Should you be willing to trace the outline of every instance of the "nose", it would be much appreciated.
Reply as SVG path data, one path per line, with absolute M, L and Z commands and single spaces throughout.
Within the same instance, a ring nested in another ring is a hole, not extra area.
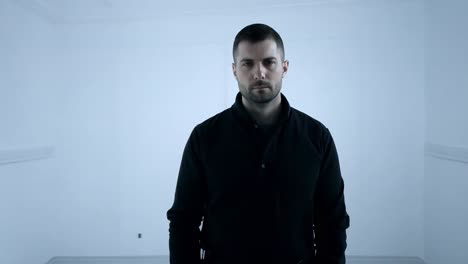
M 265 67 L 260 63 L 256 68 L 255 66 L 254 75 L 254 79 L 256 80 L 263 79 L 261 80 L 265 79 L 266 71 Z

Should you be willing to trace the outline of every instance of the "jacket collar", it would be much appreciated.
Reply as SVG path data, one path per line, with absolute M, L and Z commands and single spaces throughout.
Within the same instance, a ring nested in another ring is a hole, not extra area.
M 248 112 L 245 108 L 242 102 L 242 96 L 240 92 L 238 92 L 235 99 L 235 103 L 231 106 L 232 111 L 236 117 L 237 117 L 244 123 L 248 125 L 256 125 L 255 121 Z M 290 116 L 291 112 L 291 108 L 289 103 L 285 96 L 281 93 L 280 92 L 281 100 L 281 111 L 278 123 L 277 122 L 278 125 L 282 124 L 288 120 Z

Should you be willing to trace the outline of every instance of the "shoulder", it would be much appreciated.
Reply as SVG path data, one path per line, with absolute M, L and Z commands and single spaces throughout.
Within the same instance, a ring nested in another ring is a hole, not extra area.
M 215 133 L 216 131 L 220 131 L 221 129 L 226 127 L 231 121 L 232 123 L 232 114 L 230 110 L 230 108 L 228 108 L 208 118 L 195 126 L 192 132 L 192 133 L 191 137 L 204 138 L 209 137 L 211 133 Z
M 231 122 L 232 115 L 230 109 L 231 108 L 228 108 L 214 115 L 198 124 L 195 128 L 197 130 L 203 131 L 208 130 L 215 127 L 220 126 L 227 122 Z
M 294 122 L 301 126 L 302 126 L 302 128 L 309 132 L 322 134 L 326 133 L 330 133 L 328 129 L 322 122 L 299 110 L 292 107 L 291 108 L 291 122 Z
M 298 135 L 306 137 L 308 141 L 314 145 L 320 152 L 324 152 L 329 144 L 333 139 L 330 131 L 326 125 L 320 121 L 301 111 L 291 107 L 291 122 L 297 130 Z

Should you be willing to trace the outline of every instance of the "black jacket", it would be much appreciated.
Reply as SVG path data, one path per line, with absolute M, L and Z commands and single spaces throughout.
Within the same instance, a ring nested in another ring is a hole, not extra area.
M 281 118 L 276 127 L 269 130 L 257 125 L 244 108 L 239 93 L 233 106 L 203 122 L 194 128 L 184 150 L 179 173 L 173 206 L 168 211 L 170 264 L 191 264 L 200 263 L 200 247 L 206 251 L 203 255 L 206 263 L 223 264 L 245 264 L 249 263 L 282 264 L 345 264 L 346 230 L 349 226 L 349 217 L 345 209 L 344 184 L 341 174 L 338 157 L 333 139 L 329 131 L 322 123 L 291 107 L 283 94 Z

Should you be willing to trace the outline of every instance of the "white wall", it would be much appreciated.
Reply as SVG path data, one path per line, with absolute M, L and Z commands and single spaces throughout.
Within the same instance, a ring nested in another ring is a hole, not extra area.
M 57 64 L 56 41 L 57 33 L 52 26 L 13 5 L 8 1 L 0 1 L 0 150 L 3 158 L 12 151 L 23 150 L 27 153 L 54 148 L 54 144 L 60 124 L 55 121 L 58 108 L 58 88 L 54 79 L 60 70 Z M 56 201 L 60 198 L 62 176 L 54 171 L 58 163 L 53 159 L 43 159 L 22 163 L 4 163 L 0 165 L 0 263 L 43 263 L 57 253 L 56 249 L 61 242 L 60 233 L 56 228 L 57 218 L 56 212 L 64 206 Z M 45 155 L 54 155 L 52 150 Z
M 60 251 L 60 255 L 112 255 L 167 254 L 168 226 L 165 214 L 173 198 L 174 184 L 183 148 L 191 129 L 197 123 L 224 108 L 224 63 L 222 50 L 217 43 L 207 43 L 185 42 L 172 36 L 163 22 L 147 22 L 121 25 L 61 25 L 63 40 L 63 69 L 65 73 L 61 78 L 68 102 L 63 112 L 64 136 L 62 142 L 64 154 L 68 157 L 64 166 L 70 181 L 69 186 L 75 194 L 86 193 L 86 197 L 70 197 L 69 202 L 77 203 L 63 214 L 63 229 L 70 233 L 72 245 L 69 250 Z M 176 24 L 170 27 L 175 32 L 177 26 L 183 31 L 183 25 Z M 142 233 L 142 239 L 137 238 L 137 233 Z
M 40 161 L 53 163 L 53 182 L 36 183 L 33 187 L 42 189 L 57 202 L 52 206 L 35 207 L 43 214 L 53 207 L 55 217 L 47 222 L 59 232 L 35 238 L 51 248 L 50 256 L 167 254 L 168 226 L 165 214 L 172 202 L 177 173 L 184 144 L 193 126 L 232 104 L 237 88 L 230 70 L 232 41 L 236 33 L 245 25 L 260 21 L 271 25 L 283 36 L 290 65 L 290 72 L 284 82 L 284 92 L 293 106 L 319 119 L 331 129 L 338 147 L 346 189 L 346 200 L 351 219 L 347 255 L 423 256 L 423 208 L 424 84 L 423 1 L 403 1 L 335 1 L 296 6 L 268 7 L 264 10 L 254 9 L 242 14 L 235 12 L 137 21 L 132 22 L 52 25 L 54 35 L 44 35 L 42 41 L 52 41 L 53 56 L 57 61 L 53 78 L 43 81 L 54 85 L 41 87 L 44 96 L 55 98 L 55 103 L 48 106 L 58 110 L 50 119 L 53 129 L 47 135 L 56 149 L 56 159 Z M 27 170 L 34 163 L 0 166 L 0 173 L 21 183 L 18 170 Z M 1 198 L 28 200 L 28 205 L 37 199 L 24 193 L 5 197 Z M 9 117 L 10 123 L 22 119 L 19 112 Z M 15 254 L 10 252 L 3 259 L 15 258 Z M 16 242 L 9 247 L 19 248 L 21 239 Z M 9 33 L 10 40 L 19 41 L 14 34 Z M 11 107 L 21 109 L 18 103 L 11 102 Z M 19 22 L 32 18 L 13 18 Z M 8 203 L 10 212 L 18 212 Z M 14 263 L 32 263 L 17 259 Z M 144 234 L 142 239 L 137 238 L 138 233 Z M 12 226 L 15 218 L 7 221 Z M 2 54 L 10 51 L 2 48 Z M 44 261 L 36 256 L 37 262 Z
M 428 0 L 426 4 L 426 90 L 425 99 L 427 116 L 426 121 L 426 134 L 428 143 L 451 147 L 457 147 L 461 152 L 468 153 L 468 43 L 468 35 L 466 29 L 468 22 L 466 14 L 468 10 L 468 2 L 461 0 Z M 445 160 L 427 156 L 425 160 L 425 194 L 424 198 L 425 240 L 425 260 L 430 264 L 452 263 L 457 264 L 466 263 L 468 256 L 466 248 L 468 233 L 468 207 L 466 203 L 466 188 L 468 184 L 468 163 Z
M 70 72 L 83 74 L 76 80 L 105 90 L 111 102 L 119 105 L 117 132 L 121 139 L 116 142 L 120 147 L 120 220 L 121 225 L 120 254 L 165 254 L 167 250 L 167 223 L 165 213 L 171 203 L 181 152 L 187 136 L 194 125 L 232 103 L 235 92 L 235 83 L 230 74 L 231 44 L 233 37 L 242 26 L 255 21 L 267 21 L 281 32 L 287 44 L 287 55 L 291 62 L 291 70 L 285 84 L 285 93 L 294 105 L 327 123 L 335 133 L 342 155 L 343 170 L 348 184 L 348 200 L 352 223 L 349 253 L 367 255 L 422 255 L 422 190 L 418 187 L 422 185 L 423 118 L 423 67 L 421 6 L 419 2 L 365 5 L 317 5 L 279 10 L 271 8 L 269 15 L 235 14 L 203 17 L 198 16 L 120 24 L 64 25 L 63 29 L 67 45 L 64 58 L 73 62 Z M 101 102 L 94 105 L 97 110 L 107 108 Z M 135 239 L 138 232 L 143 232 L 144 240 Z M 402 238 L 401 233 L 412 234 Z

